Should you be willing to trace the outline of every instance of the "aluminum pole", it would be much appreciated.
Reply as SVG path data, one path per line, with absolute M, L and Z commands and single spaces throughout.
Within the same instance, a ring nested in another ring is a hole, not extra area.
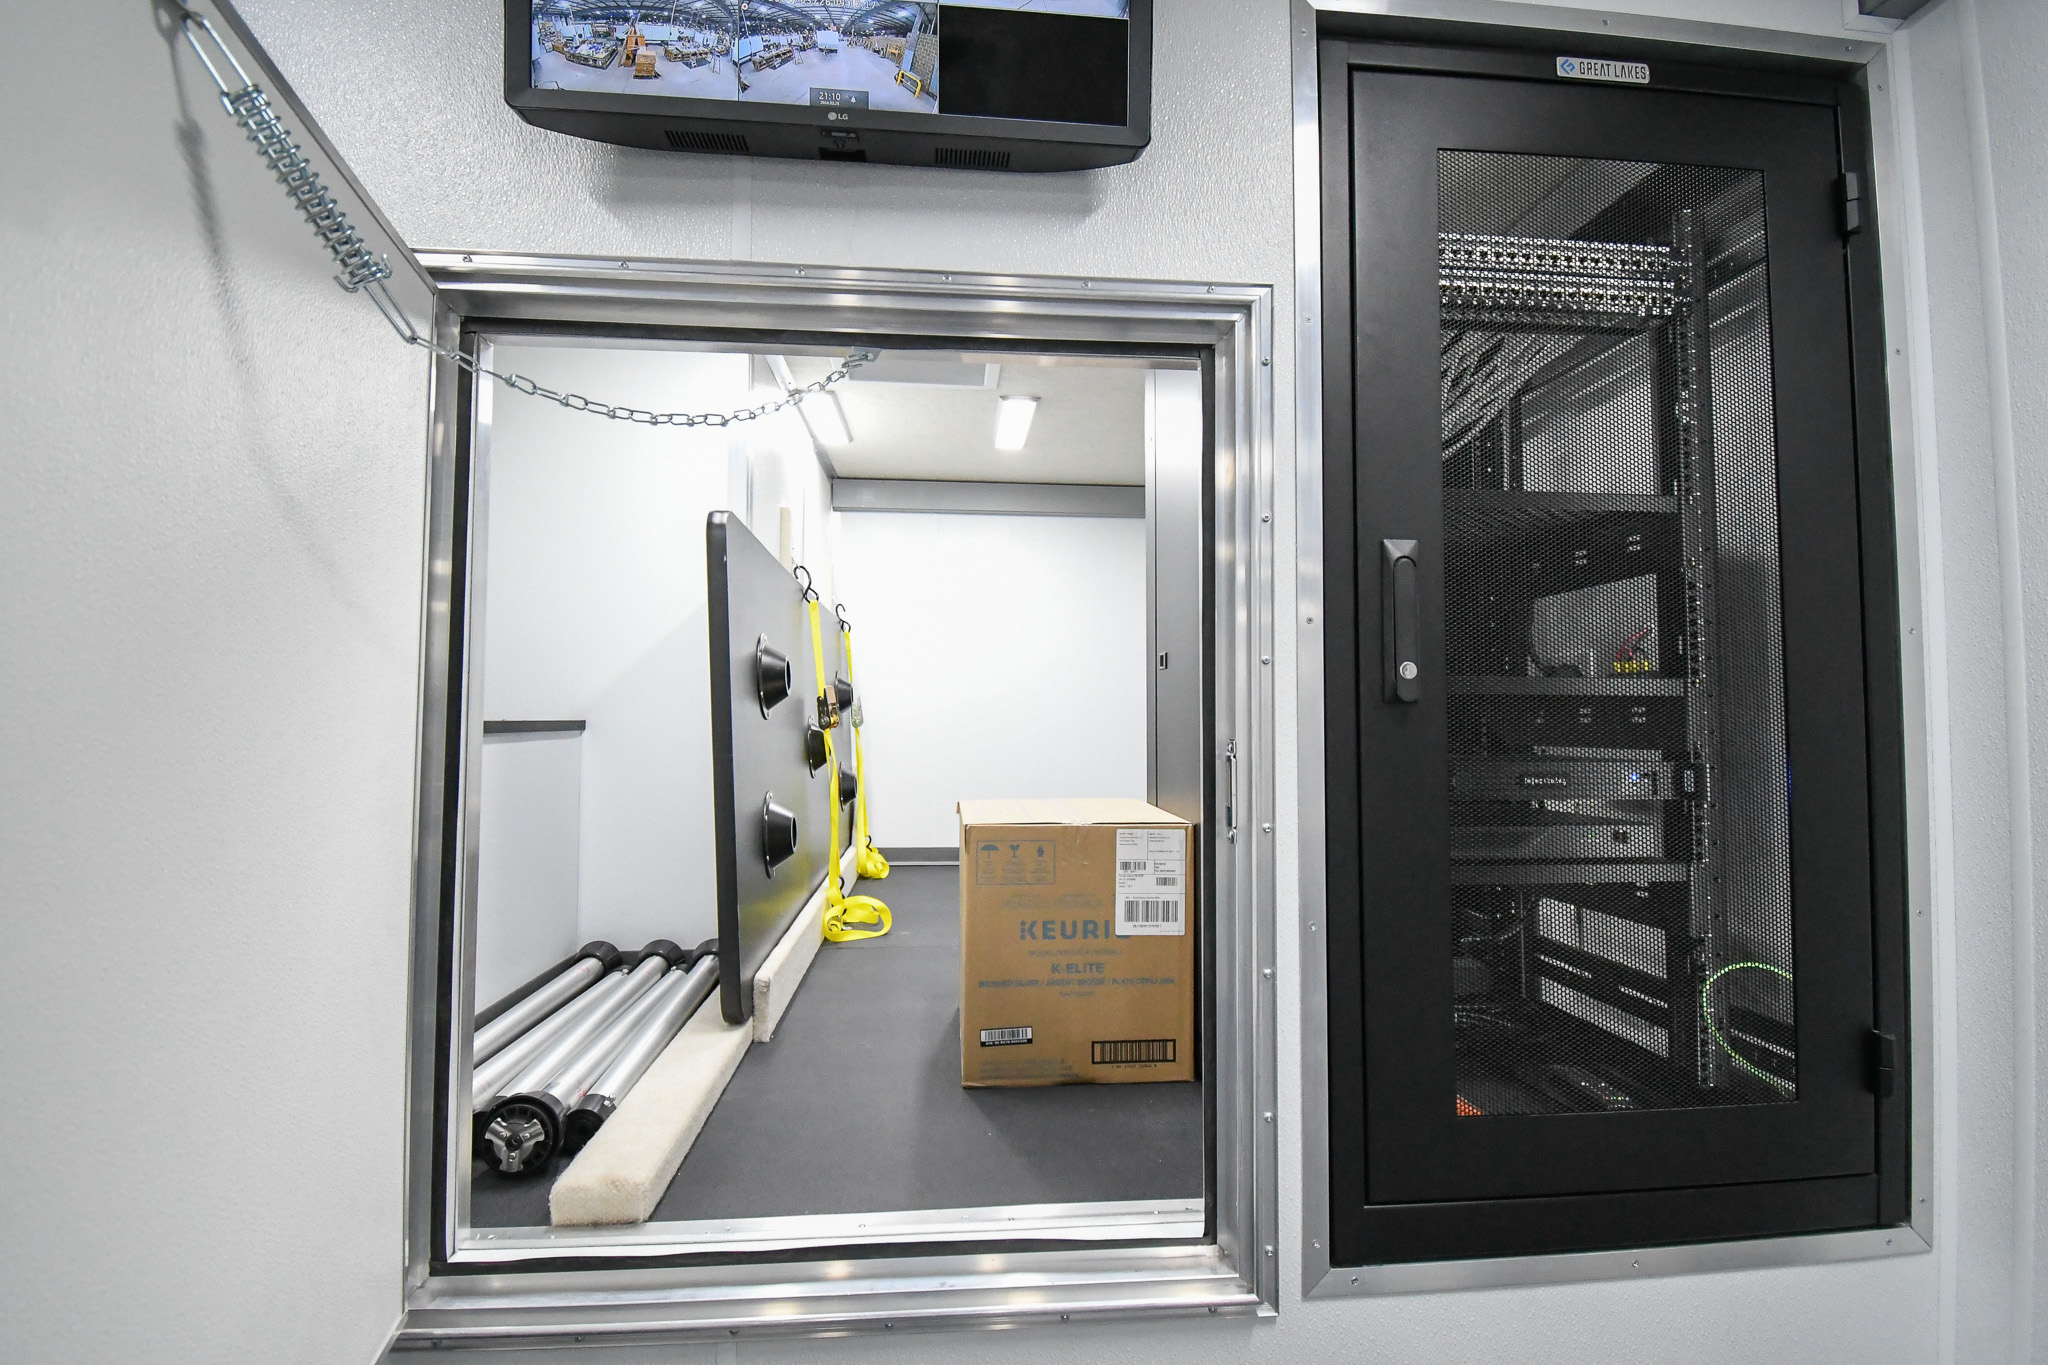
M 597 956 L 583 956 L 564 971 L 476 1031 L 472 1054 L 473 1064 L 479 1065 L 499 1052 L 536 1022 L 604 976 L 605 965 Z
M 540 1170 L 554 1151 L 559 1128 L 550 1126 L 533 1103 L 520 1101 L 538 1094 L 611 1023 L 651 990 L 685 952 L 670 941 L 659 940 L 649 944 L 619 990 L 561 1031 L 505 1085 L 491 1107 L 487 1119 L 480 1117 L 474 1152 L 504 1175 Z
M 657 1014 L 649 1018 L 639 1032 L 625 1045 L 597 1081 L 593 1083 L 566 1118 L 562 1150 L 574 1154 L 588 1141 L 718 984 L 718 960 L 714 953 L 703 953 Z
M 687 973 L 671 970 L 641 998 L 623 1010 L 558 1071 L 542 1090 L 510 1093 L 496 1102 L 475 1146 L 477 1153 L 503 1175 L 542 1170 L 557 1151 L 563 1150 L 564 1121 L 573 1106 L 622 1049 L 688 982 Z
M 624 985 L 628 973 L 622 970 L 613 972 L 603 980 L 569 1001 L 473 1071 L 472 1110 L 486 1110 L 510 1080 L 567 1028 L 571 1027 L 592 1009 L 600 1006 Z

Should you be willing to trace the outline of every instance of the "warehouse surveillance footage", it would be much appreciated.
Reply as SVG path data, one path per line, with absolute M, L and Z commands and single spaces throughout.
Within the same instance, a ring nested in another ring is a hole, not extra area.
M 905 0 L 799 4 L 773 0 L 680 0 L 665 7 L 539 3 L 533 8 L 532 88 L 894 112 L 1044 119 L 1041 103 L 1012 89 L 1015 81 L 989 80 L 990 66 L 1036 69 L 1048 63 L 1067 68 L 1053 83 L 1099 87 L 1099 115 L 1084 107 L 1060 121 L 1121 121 L 1129 0 L 991 0 L 943 5 Z M 957 98 L 948 99 L 949 42 L 957 39 L 962 60 Z

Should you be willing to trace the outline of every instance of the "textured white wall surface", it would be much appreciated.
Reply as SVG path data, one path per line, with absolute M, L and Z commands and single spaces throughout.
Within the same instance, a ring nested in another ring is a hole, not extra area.
M 418 669 L 424 368 L 328 281 L 324 261 L 145 5 L 92 3 L 11 14 L 0 227 L 9 416 L 0 468 L 0 609 L 8 781 L 0 790 L 0 1079 L 21 1101 L 0 1186 L 0 1358 L 36 1361 L 357 1361 L 375 1356 L 400 1310 L 401 1137 L 415 693 Z M 1880 91 L 1894 355 L 1915 677 L 1928 702 L 1923 902 L 1936 949 L 1924 990 L 1934 1009 L 1937 1254 L 1834 1266 L 1341 1302 L 1300 1301 L 1298 963 L 1280 960 L 1282 1314 L 1271 1323 L 1198 1321 L 613 1352 L 611 1360 L 1284 1361 L 2021 1361 L 2042 1350 L 2036 977 L 2031 851 L 2048 763 L 2029 727 L 2048 554 L 2040 455 L 2048 425 L 2043 70 L 2048 20 L 2035 0 L 1940 0 L 1893 39 L 1892 91 Z M 1292 159 L 1288 11 L 1276 0 L 1161 0 L 1153 146 L 1134 166 L 1050 178 L 703 158 L 613 149 L 527 128 L 503 107 L 491 0 L 251 0 L 254 29 L 413 245 L 1257 282 L 1276 287 L 1277 473 L 1292 481 Z M 1842 0 L 1641 0 L 1613 10 L 1850 36 Z M 1282 707 L 1277 843 L 1294 838 L 1294 651 L 1284 631 L 1274 661 Z M 1297 942 L 1295 883 L 1282 876 L 1278 942 Z M 50 972 L 51 954 L 95 946 L 90 968 Z M 1281 565 L 1295 545 L 1285 495 L 1274 528 Z
M 879 846 L 956 847 L 959 800 L 1004 797 L 1146 796 L 1145 523 L 1135 519 L 840 512 L 841 594 L 856 629 L 855 664 L 864 706 L 863 746 L 869 773 L 871 835 Z
M 0 402 L 0 1040 L 0 1084 L 15 1098 L 0 1167 L 0 1358 L 11 1362 L 366 1361 L 380 1350 L 400 1312 L 398 1244 L 427 372 L 364 303 L 336 290 L 325 255 L 219 106 L 203 72 L 146 3 L 9 9 L 8 38 L 42 54 L 0 85 Z M 79 57 L 119 77 L 81 99 Z

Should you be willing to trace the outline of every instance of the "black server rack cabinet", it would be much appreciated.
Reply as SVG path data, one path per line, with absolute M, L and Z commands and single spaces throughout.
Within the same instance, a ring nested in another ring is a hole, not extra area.
M 1352 1265 L 1725 1239 L 1878 1225 L 1905 1219 L 1902 815 L 1895 573 L 1863 102 L 1840 72 L 1720 72 L 1656 61 L 1647 84 L 1586 81 L 1553 52 L 1436 50 L 1408 43 L 1324 42 L 1327 575 L 1331 591 L 1327 687 L 1333 1262 Z

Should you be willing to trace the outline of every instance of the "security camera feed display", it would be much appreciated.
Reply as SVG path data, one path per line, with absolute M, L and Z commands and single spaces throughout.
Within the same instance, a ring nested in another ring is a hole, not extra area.
M 571 90 L 815 107 L 1111 124 L 1127 122 L 1129 0 L 990 0 L 944 5 L 914 0 L 679 0 L 667 5 L 576 4 L 566 0 L 535 0 L 531 84 L 537 90 Z

